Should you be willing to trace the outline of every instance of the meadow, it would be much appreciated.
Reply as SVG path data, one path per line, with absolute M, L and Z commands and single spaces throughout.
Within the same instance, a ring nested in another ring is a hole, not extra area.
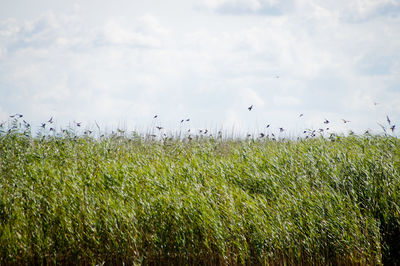
M 120 132 L 94 137 L 89 134 L 77 134 L 71 129 L 60 131 L 44 129 L 33 136 L 29 124 L 16 119 L 0 129 L 0 264 L 56 264 L 199 265 L 237 265 L 244 264 L 267 265 L 385 265 L 400 264 L 400 138 L 386 134 L 378 135 L 348 135 L 332 134 L 328 137 L 310 134 L 308 138 L 291 139 L 264 137 L 232 138 L 199 134 L 188 137 L 156 137 L 146 134 Z

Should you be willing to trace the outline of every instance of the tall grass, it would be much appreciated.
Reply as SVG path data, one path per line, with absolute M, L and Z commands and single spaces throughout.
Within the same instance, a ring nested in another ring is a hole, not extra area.
M 78 135 L 68 131 L 34 137 L 14 124 L 9 130 L 3 130 L 0 136 L 0 264 L 78 264 L 121 263 L 134 264 L 343 264 L 391 264 L 400 262 L 400 142 L 398 138 L 387 136 L 333 136 L 329 139 L 316 137 L 305 140 L 235 139 L 208 137 L 188 139 L 168 138 L 156 139 L 138 134 L 129 137 L 115 135 L 99 138 Z

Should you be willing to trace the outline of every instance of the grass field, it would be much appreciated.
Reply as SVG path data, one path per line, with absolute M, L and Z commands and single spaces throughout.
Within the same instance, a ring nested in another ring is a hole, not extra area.
M 128 136 L 122 133 L 97 138 L 76 134 L 71 130 L 33 136 L 15 121 L 9 129 L 2 129 L 0 136 L 0 264 L 123 264 L 172 264 L 176 265 L 197 264 L 314 264 L 318 265 L 337 264 L 400 264 L 400 138 L 385 135 L 333 135 L 329 138 L 315 136 L 307 139 L 292 140 L 264 138 L 233 139 L 220 137 L 160 138 L 137 134 Z

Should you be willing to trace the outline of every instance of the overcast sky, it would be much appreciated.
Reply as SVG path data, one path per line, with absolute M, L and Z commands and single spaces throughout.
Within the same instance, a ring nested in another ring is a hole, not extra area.
M 0 121 L 6 120 L 10 114 L 19 113 L 36 126 L 53 116 L 59 128 L 77 120 L 88 126 L 96 122 L 103 127 L 114 128 L 118 127 L 147 129 L 159 125 L 174 131 L 183 127 L 220 129 L 240 131 L 263 131 L 268 123 L 272 133 L 282 127 L 290 134 L 296 134 L 306 128 L 319 128 L 327 118 L 330 128 L 337 131 L 379 129 L 377 122 L 387 125 L 386 114 L 395 123 L 400 123 L 400 0 L 330 0 L 322 1 L 300 0 L 174 0 L 166 1 L 106 0 L 60 1 L 48 0 L 14 0 L 0 2 Z M 187 118 L 191 119 L 182 126 L 180 121 Z M 352 121 L 345 124 L 342 119 Z

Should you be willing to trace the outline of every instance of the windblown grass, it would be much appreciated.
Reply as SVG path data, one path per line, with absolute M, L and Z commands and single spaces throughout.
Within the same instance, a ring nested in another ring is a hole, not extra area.
M 19 130 L 11 130 L 0 133 L 0 264 L 52 263 L 69 264 L 98 264 L 103 262 L 117 264 L 317 264 L 366 264 L 399 263 L 400 253 L 400 142 L 398 138 L 387 136 L 335 136 L 329 139 L 319 137 L 295 141 L 289 140 L 204 138 L 182 139 L 167 138 L 157 140 L 137 134 L 131 137 L 113 136 L 98 138 L 75 135 L 69 131 L 43 137 L 34 137 Z

